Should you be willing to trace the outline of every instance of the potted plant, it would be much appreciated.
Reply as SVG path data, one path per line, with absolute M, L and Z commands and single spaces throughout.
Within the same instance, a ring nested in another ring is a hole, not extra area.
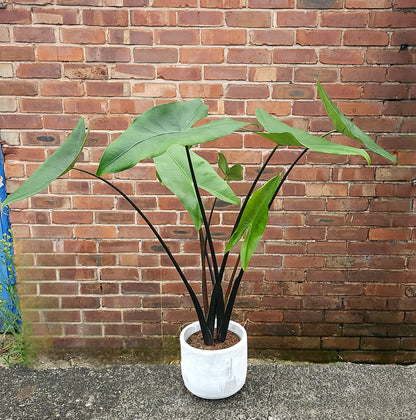
M 71 170 L 81 171 L 106 183 L 127 200 L 149 226 L 173 264 L 184 284 L 194 305 L 197 321 L 184 329 L 181 334 L 182 373 L 186 387 L 194 394 L 204 398 L 223 398 L 235 394 L 245 383 L 247 363 L 247 337 L 244 328 L 231 321 L 232 312 L 242 278 L 266 227 L 269 209 L 290 172 L 307 150 L 342 155 L 360 155 L 370 164 L 369 154 L 363 149 L 330 142 L 326 137 L 335 132 L 341 133 L 365 146 L 371 151 L 393 162 L 396 158 L 380 147 L 368 136 L 342 114 L 317 81 L 319 95 L 334 126 L 333 130 L 319 137 L 286 125 L 261 109 L 257 109 L 256 114 L 259 125 L 253 125 L 255 133 L 274 142 L 275 146 L 261 167 L 242 203 L 222 259 L 218 257 L 210 230 L 211 220 L 218 199 L 237 205 L 241 202 L 229 185 L 229 181 L 242 179 L 242 168 L 240 164 L 230 167 L 224 155 L 219 153 L 218 167 L 221 175 L 204 159 L 190 148 L 196 145 L 217 139 L 239 130 L 249 130 L 249 123 L 227 119 L 214 120 L 202 125 L 196 124 L 208 116 L 208 107 L 199 99 L 187 102 L 173 102 L 153 107 L 134 120 L 127 130 L 106 148 L 101 158 L 95 174 L 75 165 L 88 137 L 89 130 L 85 133 L 84 119 L 80 119 L 69 137 L 27 180 L 2 203 L 2 207 L 41 192 L 53 181 Z M 201 302 L 185 276 L 184 272 L 157 230 L 135 202 L 105 175 L 117 173 L 132 167 L 144 159 L 153 159 L 159 181 L 177 196 L 190 215 L 200 240 L 202 292 Z M 279 146 L 294 146 L 305 148 L 285 173 L 276 175 L 258 189 L 259 180 Z M 240 243 L 239 253 L 226 292 L 224 292 L 224 275 L 230 251 Z M 201 335 L 204 346 L 209 349 L 199 349 L 186 342 L 197 331 Z M 213 205 L 209 210 L 205 209 L 200 189 L 205 190 L 214 197 Z M 217 349 L 234 332 L 238 343 L 228 348 Z

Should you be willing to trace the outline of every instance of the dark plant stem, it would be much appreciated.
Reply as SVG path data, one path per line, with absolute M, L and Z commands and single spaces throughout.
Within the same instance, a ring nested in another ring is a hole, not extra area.
M 200 251 L 201 260 L 202 280 L 201 278 L 202 284 L 203 308 L 205 317 L 207 316 L 208 308 L 208 295 L 207 284 L 206 275 L 205 256 L 206 258 L 205 242 L 203 233 L 202 233 L 200 229 L 199 233 Z
M 221 322 L 224 312 L 224 302 L 221 284 L 221 279 L 219 275 L 218 267 L 216 258 L 215 251 L 209 226 L 205 213 L 205 211 L 200 194 L 190 154 L 189 147 L 185 146 L 186 153 L 190 171 L 193 184 L 204 225 L 209 247 L 212 260 L 213 267 L 215 279 L 215 283 L 213 291 L 213 296 L 216 300 L 216 305 L 217 309 L 216 313 L 217 317 L 217 323 Z M 208 328 L 211 329 L 212 327 L 208 322 Z
M 174 266 L 188 291 L 194 305 L 201 328 L 201 331 L 204 338 L 204 342 L 210 345 L 213 341 L 213 333 L 208 329 L 202 308 L 194 291 L 187 280 L 182 270 L 163 239 L 159 234 L 153 225 L 141 210 L 122 190 L 106 179 L 102 177 L 83 169 L 74 167 L 74 169 L 87 174 L 102 181 L 119 193 L 122 197 L 126 199 L 142 218 L 151 230 L 158 240 Z

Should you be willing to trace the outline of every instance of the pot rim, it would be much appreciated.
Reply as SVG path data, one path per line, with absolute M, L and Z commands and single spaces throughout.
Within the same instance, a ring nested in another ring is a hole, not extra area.
M 199 321 L 195 321 L 183 328 L 180 334 L 180 344 L 186 348 L 188 352 L 201 353 L 211 353 L 215 352 L 224 353 L 232 351 L 236 349 L 240 346 L 245 348 L 247 345 L 247 333 L 244 327 L 240 324 L 234 321 L 230 321 L 230 326 L 232 326 L 239 331 L 235 331 L 229 328 L 228 331 L 232 331 L 238 336 L 239 340 L 237 343 L 230 347 L 223 349 L 201 349 L 194 347 L 187 343 L 185 339 L 185 335 L 188 330 L 192 328 L 197 324 L 198 328 L 195 332 L 200 331 Z M 187 338 L 193 334 L 192 332 Z

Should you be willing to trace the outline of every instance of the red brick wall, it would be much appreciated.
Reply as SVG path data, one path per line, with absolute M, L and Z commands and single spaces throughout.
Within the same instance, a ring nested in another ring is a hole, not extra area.
M 273 354 L 292 358 L 302 351 L 310 358 L 340 354 L 344 360 L 416 361 L 416 222 L 414 194 L 416 131 L 415 107 L 416 49 L 400 50 L 401 44 L 416 44 L 416 1 L 406 0 L 12 0 L 0 13 L 0 124 L 8 191 L 15 189 L 66 137 L 81 115 L 95 122 L 89 143 L 81 158 L 83 166 L 94 169 L 104 147 L 129 125 L 134 117 L 157 103 L 200 96 L 210 107 L 210 115 L 249 119 L 260 106 L 292 125 L 318 133 L 331 129 L 317 98 L 313 77 L 317 77 L 342 110 L 384 147 L 398 155 L 397 167 L 375 156 L 369 168 L 361 159 L 308 154 L 291 176 L 270 217 L 271 223 L 241 289 L 235 318 L 247 325 L 251 349 L 275 349 Z M 176 334 L 180 326 L 195 319 L 185 290 L 172 267 L 141 220 L 106 187 L 75 172 L 51 185 L 49 192 L 12 206 L 11 217 L 16 237 L 20 288 L 24 317 L 34 339 L 56 347 L 135 347 L 145 339 Z M 142 208 L 149 213 L 198 289 L 198 243 L 188 216 L 166 189 L 156 183 L 151 165 L 143 164 L 116 176 L 117 184 L 136 196 Z M 236 134 L 216 143 L 233 163 L 245 163 L 245 180 L 253 179 L 258 164 L 270 150 L 270 143 L 252 135 Z M 233 213 L 226 210 L 214 229 L 220 239 L 229 231 Z M 300 151 L 280 150 L 274 171 L 284 168 Z M 215 151 L 204 146 L 203 154 L 215 162 Z M 247 190 L 248 181 L 234 185 L 239 194 Z

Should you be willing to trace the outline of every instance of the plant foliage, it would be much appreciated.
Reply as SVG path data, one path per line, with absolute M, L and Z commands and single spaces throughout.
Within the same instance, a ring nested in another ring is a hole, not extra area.
M 243 167 L 237 164 L 230 167 L 224 154 L 218 152 L 218 168 L 222 176 L 204 159 L 196 153 L 199 149 L 189 150 L 193 146 L 220 138 L 246 127 L 249 123 L 224 119 L 202 123 L 208 114 L 208 107 L 199 98 L 189 102 L 173 102 L 154 107 L 135 119 L 127 129 L 105 149 L 95 174 L 73 166 L 86 141 L 84 121 L 80 120 L 69 138 L 40 167 L 31 177 L 6 199 L 3 206 L 28 197 L 42 191 L 54 180 L 73 168 L 89 174 L 106 183 L 125 198 L 146 222 L 161 244 L 185 285 L 194 305 L 206 345 L 225 340 L 230 319 L 240 283 L 266 227 L 270 208 L 283 183 L 294 166 L 307 150 L 338 155 L 361 155 L 369 165 L 371 156 L 362 147 L 353 147 L 335 143 L 325 138 L 329 133 L 338 132 L 359 142 L 371 151 L 391 161 L 396 159 L 379 146 L 341 113 L 317 81 L 318 92 L 334 126 L 332 131 L 321 137 L 290 127 L 261 109 L 257 109 L 256 118 L 265 131 L 256 131 L 258 135 L 273 141 L 276 145 L 261 167 L 242 203 L 222 260 L 216 255 L 210 225 L 217 198 L 238 206 L 240 202 L 228 183 L 242 179 Z M 200 238 L 204 310 L 184 273 L 164 241 L 148 218 L 131 198 L 102 175 L 116 173 L 132 167 L 144 159 L 153 159 L 157 172 L 158 179 L 178 197 L 190 215 Z M 271 159 L 280 146 L 295 146 L 304 149 L 285 173 L 276 175 L 259 188 L 259 181 Z M 223 292 L 224 273 L 229 253 L 240 244 L 239 256 L 228 284 L 227 294 Z M 215 197 L 211 210 L 206 210 L 200 191 L 202 189 Z M 205 281 L 207 271 L 211 281 L 212 289 L 209 305 Z M 215 319 L 218 325 L 216 337 L 214 331 Z

